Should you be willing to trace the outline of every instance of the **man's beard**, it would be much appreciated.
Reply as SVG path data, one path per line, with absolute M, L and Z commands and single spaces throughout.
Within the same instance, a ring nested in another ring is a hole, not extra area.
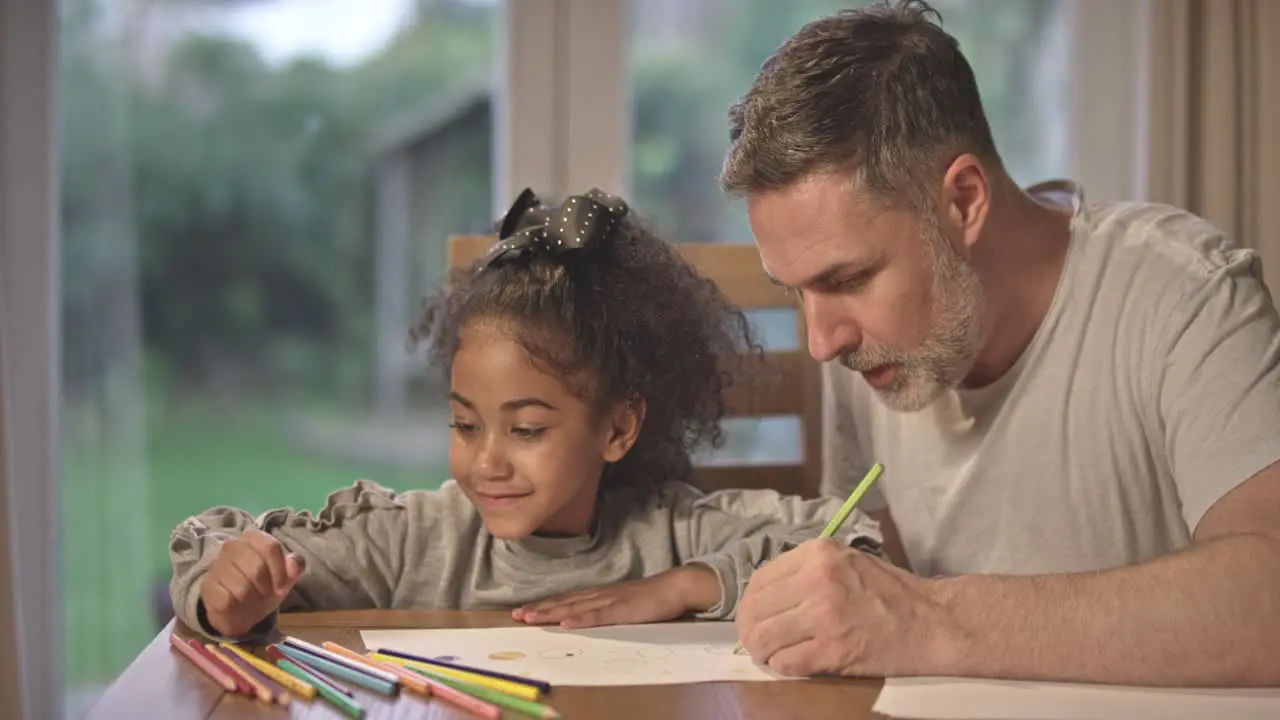
M 977 273 L 948 244 L 937 225 L 925 229 L 933 260 L 933 292 L 929 331 L 923 344 L 916 350 L 906 352 L 887 347 L 865 347 L 842 355 L 841 362 L 850 369 L 861 372 L 887 365 L 895 366 L 894 378 L 887 387 L 875 389 L 881 400 L 893 410 L 912 412 L 926 408 L 945 391 L 958 385 L 971 370 L 981 345 L 984 293 Z

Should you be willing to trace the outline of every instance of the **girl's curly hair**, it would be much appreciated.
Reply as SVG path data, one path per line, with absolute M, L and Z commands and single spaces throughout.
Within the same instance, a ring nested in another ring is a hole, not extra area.
M 699 274 L 675 249 L 627 213 L 609 238 L 591 247 L 558 254 L 533 253 L 482 268 L 479 264 L 452 269 L 436 292 L 425 301 L 422 316 L 410 333 L 411 343 L 427 342 L 429 363 L 442 372 L 447 386 L 462 329 L 477 320 L 501 320 L 540 367 L 565 381 L 570 390 L 602 411 L 618 400 L 644 400 L 646 410 L 642 427 L 633 449 L 605 473 L 600 493 L 629 489 L 648 496 L 666 482 L 693 482 L 692 452 L 703 445 L 722 446 L 721 422 L 726 410 L 726 391 L 731 383 L 746 380 L 746 373 L 726 371 L 720 360 L 733 356 L 763 359 L 763 349 L 747 319 L 710 280 Z M 752 364 L 737 363 L 741 371 Z

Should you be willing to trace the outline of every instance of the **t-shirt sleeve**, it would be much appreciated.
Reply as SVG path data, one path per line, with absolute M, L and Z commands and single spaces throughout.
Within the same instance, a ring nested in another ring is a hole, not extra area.
M 835 361 L 822 364 L 822 444 L 822 467 L 820 491 L 823 495 L 845 499 L 874 463 L 864 451 L 855 411 L 855 390 L 853 383 L 860 381 L 855 373 Z M 887 503 L 878 485 L 872 485 L 859 502 L 859 509 L 869 513 L 886 509 Z
M 1207 510 L 1228 492 L 1280 458 L 1280 316 L 1261 277 L 1260 263 L 1251 251 L 1235 251 L 1227 262 L 1186 292 L 1168 314 L 1160 381 L 1157 387 L 1159 411 L 1167 458 L 1181 501 L 1183 517 L 1193 532 Z
M 252 529 L 258 529 L 276 538 L 287 552 L 299 554 L 305 562 L 303 573 L 279 609 L 258 625 L 250 635 L 257 638 L 270 630 L 279 612 L 390 607 L 402 570 L 403 550 L 412 515 L 411 496 L 421 504 L 432 497 L 427 492 L 401 495 L 363 479 L 330 494 L 318 514 L 286 508 L 271 510 L 256 519 L 243 510 L 219 506 L 183 521 L 172 533 L 169 549 L 173 573 L 170 588 L 176 614 L 192 629 L 220 639 L 205 622 L 200 597 L 201 583 L 224 543 Z

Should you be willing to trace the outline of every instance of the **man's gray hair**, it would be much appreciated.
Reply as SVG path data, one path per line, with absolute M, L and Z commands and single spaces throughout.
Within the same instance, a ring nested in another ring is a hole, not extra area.
M 973 73 L 956 40 L 940 27 L 941 16 L 921 0 L 878 3 L 809 22 L 767 59 L 746 95 L 729 110 L 731 145 L 722 168 L 721 187 L 731 197 L 784 188 L 816 172 L 846 172 L 858 188 L 889 204 L 917 209 L 932 207 L 934 188 L 951 161 L 961 153 L 973 153 L 994 168 L 1000 163 Z

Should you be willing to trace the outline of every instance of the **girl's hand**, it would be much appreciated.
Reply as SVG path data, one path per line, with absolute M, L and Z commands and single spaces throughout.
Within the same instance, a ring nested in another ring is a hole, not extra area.
M 305 564 L 300 556 L 286 553 L 280 542 L 267 533 L 252 529 L 224 544 L 201 582 L 200 597 L 207 621 L 221 636 L 233 638 L 244 636 L 279 606 L 301 576 Z
M 715 606 L 721 600 L 721 590 L 713 570 L 702 565 L 690 565 L 672 569 L 641 580 L 629 581 L 571 592 L 526 605 L 513 611 L 512 616 L 516 621 L 534 625 L 558 624 L 566 628 L 582 628 L 606 625 L 650 623 L 676 619 L 689 612 L 703 611 Z

